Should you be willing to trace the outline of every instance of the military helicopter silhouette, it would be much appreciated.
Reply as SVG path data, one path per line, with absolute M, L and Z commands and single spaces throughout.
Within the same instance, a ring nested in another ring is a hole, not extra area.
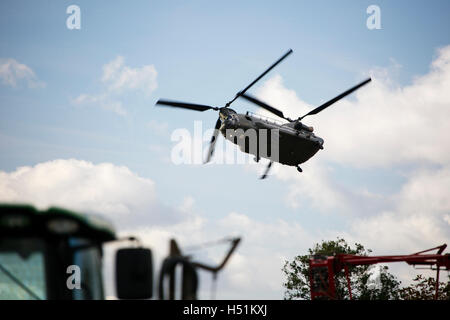
M 290 50 L 274 63 L 244 89 L 238 92 L 233 99 L 221 107 L 158 99 L 156 105 L 160 105 L 193 110 L 202 112 L 208 110 L 219 111 L 219 117 L 216 123 L 205 163 L 211 160 L 219 132 L 228 140 L 239 145 L 241 151 L 255 155 L 255 161 L 259 161 L 261 157 L 269 159 L 270 161 L 261 179 L 265 179 L 273 163 L 277 162 L 285 165 L 297 167 L 298 172 L 302 172 L 300 165 L 308 160 L 323 148 L 324 140 L 313 133 L 313 128 L 305 125 L 301 121 L 304 117 L 317 114 L 371 81 L 369 78 L 321 105 L 295 120 L 284 116 L 283 112 L 269 105 L 246 93 L 253 85 L 294 51 Z M 243 98 L 255 104 L 288 122 L 284 123 L 248 112 L 244 114 L 239 114 L 229 107 L 237 98 Z M 258 133 L 256 143 L 249 143 L 249 136 L 244 133 L 252 130 Z M 265 139 L 264 152 L 261 152 L 261 133 L 276 133 Z M 277 152 L 272 153 L 266 151 L 271 150 L 273 145 L 277 146 Z

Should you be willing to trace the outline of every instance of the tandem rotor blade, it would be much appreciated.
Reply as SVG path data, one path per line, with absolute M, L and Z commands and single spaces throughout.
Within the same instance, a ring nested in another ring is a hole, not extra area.
M 291 121 L 292 120 L 284 116 L 284 114 L 279 110 L 273 107 L 272 107 L 265 103 L 261 101 L 250 95 L 246 94 L 242 94 L 241 97 L 259 106 L 276 115 L 280 117 L 289 121 Z
M 371 81 L 371 78 L 369 78 L 364 81 L 346 91 L 334 98 L 321 105 L 298 119 L 299 121 L 303 119 L 305 117 L 309 115 L 317 114 L 323 110 L 341 99 L 350 94 L 358 89 Z
M 206 105 L 195 104 L 189 103 L 180 102 L 165 100 L 158 100 L 155 105 L 162 105 L 180 108 L 183 108 L 197 111 L 201 111 L 201 112 L 212 109 L 213 110 L 219 110 L 219 108 Z
M 260 178 L 262 180 L 266 178 L 267 178 L 268 174 L 269 171 L 273 163 L 273 161 L 270 161 L 264 173 Z
M 211 139 L 209 148 L 206 161 L 203 163 L 208 163 L 211 159 L 214 152 L 214 150 L 217 138 L 219 134 L 219 128 L 220 128 L 222 123 L 219 117 L 216 123 L 212 138 Z
M 233 103 L 238 97 L 242 95 L 248 90 L 257 82 L 263 77 L 277 65 L 282 61 L 290 54 L 294 51 L 292 49 L 288 49 L 290 50 L 283 55 L 283 56 L 274 63 L 259 76 L 251 83 L 244 89 L 236 94 L 236 96 L 230 101 L 226 104 L 226 108 L 227 107 Z

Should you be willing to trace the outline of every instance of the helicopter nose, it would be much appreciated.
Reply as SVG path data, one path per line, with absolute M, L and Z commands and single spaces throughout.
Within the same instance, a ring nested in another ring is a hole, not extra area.
M 233 122 L 231 119 L 226 119 L 224 122 L 226 127 L 228 128 L 232 126 Z
M 229 117 L 224 120 L 225 127 L 228 128 L 233 128 L 233 129 L 237 128 L 237 120 L 233 118 Z

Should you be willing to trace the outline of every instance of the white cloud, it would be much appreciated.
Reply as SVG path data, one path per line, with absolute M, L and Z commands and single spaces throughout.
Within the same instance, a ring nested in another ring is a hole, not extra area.
M 76 105 L 100 105 L 103 109 L 115 112 L 116 113 L 121 116 L 127 115 L 127 111 L 123 107 L 121 102 L 117 101 L 111 100 L 109 96 L 105 94 L 93 95 L 82 94 L 76 98 L 72 100 L 72 103 Z
M 257 91 L 257 96 L 262 100 L 283 111 L 284 115 L 292 119 L 295 119 L 307 112 L 311 107 L 311 106 L 299 98 L 297 94 L 294 90 L 286 88 L 280 75 L 275 75 L 264 83 Z M 263 109 L 259 109 L 258 113 L 261 113 L 270 117 L 276 117 L 276 116 Z
M 157 71 L 153 65 L 145 65 L 140 68 L 132 68 L 124 64 L 124 58 L 118 55 L 115 59 L 103 66 L 103 73 L 100 81 L 104 84 L 103 92 L 96 94 L 82 94 L 71 101 L 76 105 L 97 105 L 106 110 L 112 111 L 122 116 L 127 115 L 127 111 L 123 106 L 120 100 L 120 96 L 128 92 L 134 92 L 139 91 L 148 96 L 157 88 Z
M 450 187 L 450 166 L 437 170 L 421 170 L 413 174 L 394 197 L 395 203 L 391 210 L 382 212 L 375 216 L 356 219 L 352 224 L 351 233 L 354 238 L 377 250 L 395 252 L 403 251 L 410 252 L 418 251 L 439 245 L 450 241 L 450 225 L 446 220 L 450 207 L 450 198 L 448 194 Z
M 153 65 L 146 65 L 139 68 L 131 68 L 124 65 L 124 58 L 119 55 L 116 59 L 103 66 L 102 82 L 108 85 L 108 90 L 121 92 L 123 90 L 141 90 L 145 93 L 149 94 L 157 88 L 157 84 L 156 80 L 157 76 L 157 71 Z
M 13 87 L 17 87 L 21 83 L 26 83 L 27 86 L 31 88 L 45 87 L 45 83 L 39 80 L 32 69 L 26 65 L 20 63 L 14 59 L 10 58 L 6 59 L 0 59 L 0 78 L 3 84 L 9 86 Z
M 321 162 L 314 162 L 314 160 L 302 166 L 304 172 L 300 174 L 294 169 L 285 167 L 278 165 L 273 169 L 273 173 L 277 178 L 289 183 L 289 190 L 285 199 L 287 206 L 294 208 L 298 208 L 304 205 L 303 201 L 307 198 L 311 200 L 314 208 L 324 211 L 333 209 L 342 211 L 349 208 L 346 207 L 347 201 L 345 194 L 341 192 L 339 184 L 333 181 L 329 176 L 333 168 Z
M 94 164 L 86 161 L 71 159 L 61 159 L 37 164 L 32 167 L 21 167 L 10 173 L 0 171 L 0 202 L 23 202 L 32 204 L 40 208 L 45 208 L 53 205 L 83 212 L 91 212 L 106 215 L 124 227 L 130 227 L 144 223 L 154 223 L 163 224 L 178 221 L 183 215 L 181 211 L 164 206 L 158 201 L 154 184 L 152 180 L 139 177 L 126 167 L 106 163 Z

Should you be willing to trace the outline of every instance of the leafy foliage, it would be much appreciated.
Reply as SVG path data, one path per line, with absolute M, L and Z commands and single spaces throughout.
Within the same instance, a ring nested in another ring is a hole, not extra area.
M 415 279 L 413 284 L 400 290 L 400 295 L 401 299 L 406 300 L 431 300 L 435 298 L 436 281 L 433 277 L 425 278 L 421 275 L 417 275 Z M 450 300 L 450 281 L 446 281 L 447 283 L 441 282 L 439 283 L 438 300 Z M 450 280 L 450 275 L 448 279 Z
M 334 241 L 323 241 L 308 250 L 308 254 L 295 257 L 293 261 L 286 261 L 283 270 L 287 281 L 283 284 L 286 289 L 285 294 L 285 299 L 310 299 L 309 264 L 309 260 L 311 256 L 316 255 L 330 256 L 340 254 L 367 255 L 372 252 L 370 249 L 365 249 L 363 245 L 356 243 L 353 249 L 344 239 L 338 238 Z M 379 280 L 381 285 L 377 286 L 373 286 L 370 281 L 370 274 L 369 270 L 370 266 L 351 266 L 349 269 L 351 275 L 350 280 L 352 291 L 353 299 L 399 299 L 399 288 L 400 282 L 392 275 L 388 271 L 388 267 L 381 268 Z M 335 275 L 336 294 L 339 299 L 349 299 L 349 295 L 345 273 L 342 271 Z

